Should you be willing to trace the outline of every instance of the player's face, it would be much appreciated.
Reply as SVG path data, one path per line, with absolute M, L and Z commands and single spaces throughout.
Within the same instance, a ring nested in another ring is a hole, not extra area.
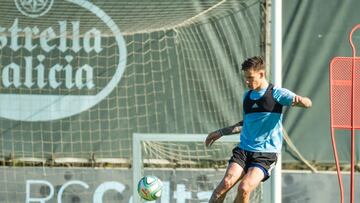
M 248 88 L 252 90 L 260 90 L 263 82 L 264 81 L 264 77 L 265 75 L 264 70 L 258 70 L 250 69 L 243 72 L 244 74 L 245 83 Z

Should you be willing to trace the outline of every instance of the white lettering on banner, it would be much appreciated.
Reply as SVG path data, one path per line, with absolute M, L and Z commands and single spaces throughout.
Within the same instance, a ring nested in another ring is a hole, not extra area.
M 7 27 L 0 26 L 0 50 L 5 53 L 16 52 L 4 57 L 0 66 L 0 88 L 11 90 L 0 93 L 0 106 L 9 108 L 0 108 L 0 117 L 14 120 L 27 121 L 47 121 L 64 118 L 78 114 L 94 106 L 104 99 L 115 89 L 125 70 L 127 53 L 125 40 L 116 24 L 103 10 L 87 0 L 65 0 L 68 4 L 60 4 L 56 6 L 65 6 L 69 10 L 69 3 L 89 11 L 107 27 L 107 33 L 114 38 L 118 56 L 116 60 L 110 58 L 117 63 L 116 69 L 112 69 L 107 83 L 101 82 L 102 87 L 97 87 L 97 73 L 101 72 L 96 69 L 103 65 L 97 60 L 84 60 L 80 57 L 86 55 L 99 57 L 107 47 L 102 47 L 102 31 L 96 27 L 84 28 L 79 20 L 67 20 L 65 15 L 52 25 L 44 26 L 44 21 L 39 19 L 39 24 L 37 25 L 37 17 L 47 14 L 53 5 L 53 0 L 42 1 L 28 0 L 30 1 L 14 0 L 17 8 L 27 18 L 31 18 L 31 26 L 24 24 L 30 20 L 23 17 L 15 18 L 11 26 Z M 46 88 L 46 91 L 30 91 L 34 89 L 41 90 Z M 101 55 L 101 61 L 107 58 Z M 22 91 L 12 91 L 18 88 Z M 56 61 L 51 57 L 57 56 Z M 85 91 L 71 91 L 75 89 Z M 70 90 L 68 94 L 64 90 Z M 85 90 L 91 90 L 88 94 Z M 99 24 L 95 22 L 94 26 Z
M 22 30 L 18 28 L 18 19 L 16 18 L 13 24 L 9 30 L 11 34 L 11 38 L 10 47 L 13 51 L 17 51 L 20 47 L 18 44 L 18 34 L 16 34 Z M 6 46 L 6 44 L 3 45 Z
M 47 182 L 49 181 L 41 180 L 27 180 L 26 183 L 26 203 L 35 202 L 45 203 L 45 201 L 50 200 L 54 194 L 54 188 L 51 183 Z M 47 185 L 50 189 L 50 193 L 47 197 L 43 198 L 32 198 L 30 197 L 31 191 L 31 186 L 32 184 Z
M 40 43 L 42 50 L 46 51 L 44 52 L 49 52 L 53 50 L 55 47 L 55 45 L 50 46 L 48 43 L 56 38 L 56 35 L 52 27 L 50 27 L 44 30 L 44 31 L 40 33 Z
M 32 42 L 32 36 L 34 35 L 38 35 L 39 31 L 40 30 L 36 27 L 31 28 L 27 27 L 25 29 L 24 27 L 25 37 L 25 43 L 24 47 L 29 51 L 31 52 L 34 49 L 39 45 L 33 45 Z
M 27 180 L 26 185 L 26 203 L 35 202 L 45 203 L 45 201 L 50 200 L 54 195 L 54 188 L 52 184 L 47 181 L 43 180 Z M 93 203 L 102 203 L 102 199 L 105 193 L 110 190 L 114 190 L 120 192 L 118 193 L 122 193 L 125 189 L 125 185 L 121 183 L 112 181 L 108 182 L 105 182 L 98 186 L 94 192 L 93 199 Z M 47 197 L 41 198 L 36 198 L 30 197 L 31 191 L 31 185 L 34 185 L 32 184 L 45 185 L 49 188 L 50 188 L 50 193 Z M 62 185 L 58 192 L 57 197 L 57 203 L 62 203 L 62 197 L 65 190 L 65 189 L 71 185 L 79 185 L 85 189 L 89 189 L 89 185 L 86 183 L 82 181 L 77 180 L 67 181 L 64 185 Z
M 14 87 L 18 88 L 23 85 L 27 88 L 32 88 L 34 85 L 32 71 L 37 69 L 37 82 L 35 87 L 42 89 L 47 85 L 46 78 L 49 82 L 49 88 L 56 89 L 61 86 L 63 82 L 57 81 L 58 75 L 65 71 L 65 88 L 70 89 L 74 87 L 73 82 L 75 80 L 75 84 L 78 89 L 86 88 L 91 89 L 95 87 L 93 76 L 93 67 L 87 64 L 76 68 L 75 79 L 71 77 L 73 68 L 70 64 L 74 56 L 68 55 L 64 57 L 68 64 L 64 67 L 57 63 L 50 68 L 47 78 L 45 75 L 45 69 L 43 63 L 45 56 L 41 54 L 36 57 L 38 60 L 38 65 L 33 69 L 33 56 L 25 56 L 25 76 L 24 81 L 20 81 L 22 75 L 20 66 L 14 62 L 8 65 L 2 70 L 2 84 L 4 88 Z M 32 39 L 39 33 L 39 29 L 36 26 L 32 28 L 26 27 L 23 29 L 18 26 L 18 18 L 16 18 L 12 26 L 8 30 L 11 34 L 11 43 L 9 47 L 14 51 L 24 48 L 30 52 L 38 46 L 33 44 Z M 43 51 L 48 53 L 56 48 L 62 52 L 67 51 L 66 39 L 67 33 L 66 27 L 67 21 L 59 21 L 59 29 L 61 33 L 57 35 L 52 27 L 49 27 L 40 33 L 40 46 Z M 101 31 L 95 28 L 92 28 L 84 34 L 83 41 L 84 50 L 87 54 L 93 51 L 99 53 L 103 50 L 101 46 Z M 73 40 L 71 50 L 76 53 L 82 49 L 79 42 L 80 36 L 79 37 L 80 21 L 72 21 L 73 29 L 71 36 Z M 25 37 L 25 41 L 24 45 L 20 44 L 18 39 L 23 30 Z M 1 43 L 0 50 L 7 46 L 7 39 L 6 38 L 0 38 Z M 49 43 L 58 38 L 60 39 L 58 45 L 53 44 Z M 4 36 L 5 28 L 0 27 L 0 34 Z M 86 72 L 84 79 L 83 77 L 83 72 Z M 91 43 L 93 38 L 93 46 Z
M 0 49 L 1 49 L 6 46 L 7 42 L 7 38 L 5 33 L 3 32 L 7 29 L 6 28 L 2 28 L 0 25 Z
M 97 188 L 94 193 L 93 200 L 94 203 L 98 203 L 97 202 L 101 203 L 102 201 L 103 195 L 109 190 L 115 190 L 121 193 L 125 190 L 125 186 L 121 183 L 116 182 L 112 181 L 113 182 L 107 182 L 103 183 L 99 186 Z
M 72 38 L 72 50 L 77 53 L 81 49 L 80 46 L 79 40 L 80 42 L 79 35 L 79 29 L 76 28 L 80 27 L 79 22 L 77 21 L 73 22 L 72 23 L 73 27 L 72 29 L 73 33 Z
M 20 28 L 18 18 L 16 18 L 13 23 L 11 27 L 7 30 L 11 33 L 10 37 L 11 36 L 9 48 L 14 51 L 18 51 L 20 48 L 24 48 L 30 52 L 38 46 L 33 44 L 33 39 L 37 37 L 39 33 L 40 43 L 40 48 L 47 53 L 50 52 L 56 48 L 63 53 L 68 50 L 67 43 L 67 36 L 68 34 L 72 36 L 71 40 L 72 46 L 70 50 L 76 53 L 80 51 L 82 48 L 80 45 L 80 21 L 71 21 L 72 27 L 72 31 L 70 34 L 67 30 L 67 21 L 58 21 L 59 27 L 59 34 L 55 33 L 53 27 L 49 27 L 40 32 L 39 30 L 37 26 L 31 27 Z M 101 31 L 95 28 L 93 28 L 84 33 L 83 41 L 82 42 L 85 53 L 89 53 L 92 51 L 99 53 L 103 50 L 101 46 Z M 5 32 L 6 32 L 6 28 L 0 27 L 0 40 L 1 44 L 0 47 L 2 49 L 7 46 L 8 41 L 7 40 Z M 20 35 L 25 36 L 24 44 L 19 44 L 19 39 L 18 41 Z M 59 39 L 59 44 L 49 44 L 49 42 L 54 43 L 54 39 Z M 93 40 L 93 44 L 91 43 Z
M 89 188 L 88 184 L 84 183 L 83 181 L 73 180 L 74 181 L 70 181 L 61 186 L 61 187 L 58 192 L 57 198 L 57 202 L 60 203 L 62 203 L 62 195 L 64 191 L 68 186 L 73 185 L 80 185 L 85 188 L 87 189 Z
M 26 180 L 26 199 L 25 203 L 33 203 L 31 202 L 43 203 L 54 198 L 54 186 L 49 182 L 45 180 Z M 182 184 L 177 184 L 176 189 L 173 193 L 173 198 L 176 203 L 184 203 L 190 199 L 198 199 L 203 203 L 207 202 L 210 198 L 212 191 L 204 191 L 196 193 L 196 197 L 192 197 L 192 192 L 186 190 L 186 185 Z M 113 181 L 108 181 L 100 184 L 94 191 L 92 197 L 92 203 L 102 203 L 104 194 L 108 191 L 112 190 L 116 191 L 121 194 L 125 191 L 126 187 L 124 183 Z M 85 182 L 78 180 L 71 180 L 62 185 L 59 190 L 56 197 L 56 203 L 63 203 L 62 201 L 64 191 L 71 185 L 74 187 L 78 185 L 85 190 L 89 190 L 90 189 L 89 185 Z M 44 185 L 49 188 L 50 191 L 48 196 L 40 198 L 31 197 L 31 187 L 35 185 Z M 162 194 L 160 201 L 162 203 L 172 203 L 170 196 L 171 192 L 170 188 L 170 183 L 167 181 L 163 181 L 163 186 L 164 186 Z M 128 202 L 129 203 L 133 203 L 133 199 L 131 195 Z M 155 203 L 155 201 L 147 201 L 147 203 Z
M 170 182 L 166 181 L 163 181 L 163 189 L 161 197 L 161 203 L 170 203 Z
M 90 29 L 92 30 L 87 31 L 84 35 L 83 41 L 84 47 L 85 52 L 89 53 L 94 50 L 97 54 L 98 53 L 102 51 L 101 44 L 101 32 L 98 30 L 94 28 Z M 92 47 L 90 42 L 93 37 L 94 41 L 94 47 L 93 45 Z
M 16 88 L 20 86 L 21 85 L 20 80 L 20 69 L 19 65 L 15 64 L 16 63 L 12 63 L 8 65 L 4 67 L 4 68 L 2 71 L 2 76 L 3 86 L 5 87 L 9 87 L 13 85 Z M 13 75 L 13 79 L 11 81 L 10 76 L 10 75 L 11 71 Z
M 4 67 L 1 74 L 2 80 L 2 85 L 6 88 L 13 87 L 17 88 L 23 85 L 28 88 L 32 88 L 34 85 L 40 89 L 44 88 L 47 84 L 47 80 L 49 82 L 49 86 L 53 89 L 57 88 L 64 82 L 66 88 L 70 89 L 74 87 L 74 85 L 79 89 L 86 87 L 87 89 L 91 89 L 95 87 L 93 76 L 93 67 L 86 64 L 80 67 L 76 68 L 75 76 L 73 79 L 73 68 L 70 63 L 73 57 L 69 55 L 65 56 L 65 60 L 69 63 L 64 66 L 59 64 L 53 65 L 48 72 L 47 77 L 45 74 L 45 68 L 42 63 L 46 57 L 43 55 L 38 55 L 37 59 L 39 63 L 34 69 L 32 65 L 33 57 L 29 56 L 25 57 L 25 78 L 21 81 L 21 69 L 19 65 L 15 63 L 12 63 Z M 65 72 L 65 81 L 58 81 L 59 76 L 61 72 Z M 33 83 L 33 70 L 37 71 L 36 72 L 37 83 Z
M 174 193 L 174 198 L 177 200 L 176 203 L 185 203 L 187 199 L 191 199 L 191 192 L 186 191 L 185 185 L 183 184 L 177 184 L 177 189 Z

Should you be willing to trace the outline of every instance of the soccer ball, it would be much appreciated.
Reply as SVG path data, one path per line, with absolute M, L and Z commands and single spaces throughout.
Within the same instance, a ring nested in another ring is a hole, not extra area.
M 138 183 L 138 189 L 137 187 L 138 193 L 144 200 L 150 201 L 153 201 L 159 198 L 161 195 L 163 187 L 163 185 L 160 179 L 155 176 L 149 175 L 142 177 L 141 179 Z

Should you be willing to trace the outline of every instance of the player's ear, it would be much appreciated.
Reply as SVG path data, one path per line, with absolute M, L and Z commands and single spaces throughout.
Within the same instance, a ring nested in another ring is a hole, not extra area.
M 260 78 L 265 78 L 266 75 L 264 70 L 260 70 L 259 72 L 260 76 Z

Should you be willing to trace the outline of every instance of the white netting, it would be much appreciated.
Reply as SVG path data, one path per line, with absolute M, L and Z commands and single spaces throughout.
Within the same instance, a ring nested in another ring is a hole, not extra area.
M 178 198 L 179 196 L 166 193 L 162 201 L 170 200 L 169 202 L 185 201 L 188 202 L 208 202 L 213 191 L 223 178 L 229 159 L 232 154 L 232 150 L 238 143 L 238 136 L 224 137 L 218 140 L 210 147 L 205 147 L 204 142 L 206 135 L 164 134 L 135 134 L 136 140 L 132 145 L 140 145 L 139 148 L 134 147 L 133 165 L 135 182 L 144 175 L 154 175 L 166 182 L 166 187 L 171 188 L 176 188 L 180 185 L 186 188 L 180 196 L 184 199 Z M 251 195 L 251 202 L 255 203 L 266 202 L 270 201 L 270 198 L 266 199 L 264 193 L 264 185 L 262 182 Z M 237 189 L 237 184 L 227 194 L 225 202 L 233 202 L 235 198 Z M 268 184 L 266 190 L 271 191 Z
M 4 174 L 14 172 L 9 179 L 3 179 L 0 198 L 0 202 L 17 202 L 9 197 L 15 186 L 11 188 L 8 183 L 14 181 L 23 186 L 26 178 L 25 170 L 18 173 L 12 170 L 14 166 L 36 166 L 131 167 L 131 141 L 134 132 L 178 133 L 206 133 L 215 129 L 238 122 L 241 118 L 241 106 L 243 86 L 239 72 L 239 65 L 246 57 L 262 54 L 264 50 L 264 29 L 262 0 L 203 0 L 147 1 L 53 0 L 35 1 L 15 0 L 13 1 L 1 1 L 0 38 L 0 160 L 2 165 L 13 166 L 0 168 Z M 188 167 L 224 167 L 224 159 L 205 163 L 200 158 L 207 158 L 209 154 L 202 154 L 204 149 L 196 144 L 191 144 L 178 148 L 186 154 L 181 165 L 186 162 Z M 53 2 L 48 12 L 34 18 L 36 8 L 43 3 Z M 220 159 L 228 156 L 228 148 L 220 148 L 215 151 Z M 112 79 L 118 74 L 120 64 L 125 62 L 121 78 L 117 81 Z M 167 156 L 173 152 L 162 145 L 155 145 Z M 36 169 L 31 168 L 34 172 L 29 171 L 29 177 L 38 173 Z M 77 175 L 85 177 L 88 172 L 80 171 Z M 126 52 L 121 48 L 121 37 L 124 45 Z M 50 175 L 49 179 L 54 179 L 57 175 Z M 18 192 L 22 197 L 25 192 Z
M 253 0 L 241 1 L 184 1 L 154 2 L 92 1 L 93 5 L 104 11 L 121 30 L 125 40 L 127 52 L 125 69 L 120 80 L 108 96 L 83 111 L 65 118 L 46 121 L 47 117 L 61 112 L 74 111 L 82 106 L 77 103 L 79 94 L 84 98 L 81 104 L 86 104 L 86 96 L 94 96 L 104 89 L 117 70 L 120 52 L 115 38 L 111 36 L 112 30 L 102 20 L 86 9 L 74 4 L 79 1 L 55 1 L 47 14 L 37 18 L 32 18 L 25 16 L 17 10 L 14 1 L 2 2 L 1 11 L 4 17 L 0 21 L 0 43 L 0 60 L 2 75 L 0 94 L 4 98 L 20 98 L 0 110 L 11 116 L 20 116 L 23 121 L 1 119 L 0 155 L 5 159 L 29 158 L 52 159 L 67 157 L 86 159 L 99 158 L 120 158 L 129 159 L 131 136 L 133 132 L 158 132 L 187 133 L 205 132 L 239 121 L 241 113 L 241 95 L 243 88 L 238 69 L 241 62 L 245 57 L 260 54 L 262 50 L 262 15 L 261 2 Z M 46 106 L 26 115 L 28 106 L 47 100 Z M 70 98 L 69 102 L 61 106 L 62 101 Z M 41 116 L 44 121 L 31 121 Z M 91 68 L 79 68 L 88 63 Z M 96 40 L 101 41 L 101 46 L 96 46 Z M 16 44 L 20 47 L 17 51 L 13 51 Z M 37 100 L 25 99 L 30 95 Z M 25 37 L 26 33 L 32 33 L 31 37 Z M 39 37 L 43 32 L 48 37 Z M 14 62 L 18 67 L 8 65 Z M 46 114 L 46 108 L 53 110 Z M 31 45 L 36 47 L 29 52 Z M 58 70 L 56 64 L 62 66 Z

